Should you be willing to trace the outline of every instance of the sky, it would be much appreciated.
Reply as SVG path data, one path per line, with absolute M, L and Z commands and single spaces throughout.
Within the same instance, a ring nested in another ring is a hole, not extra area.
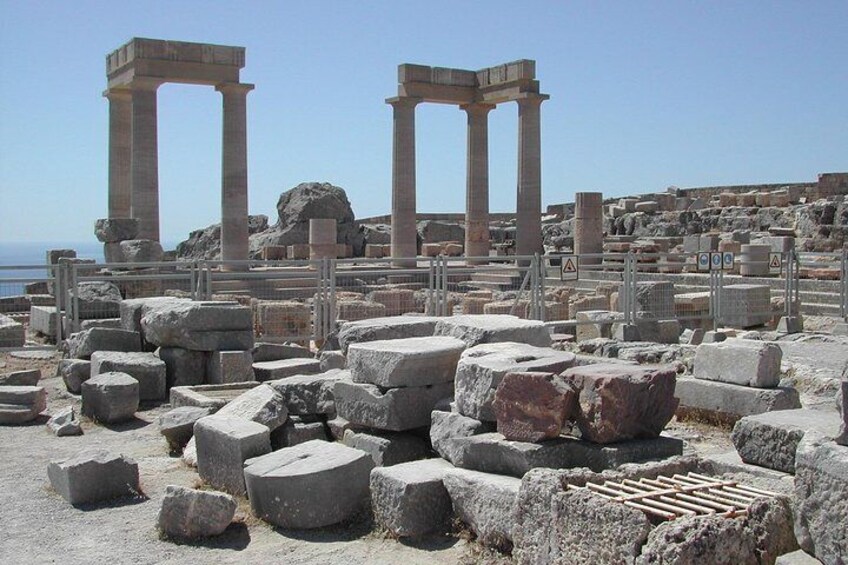
M 307 181 L 329 182 L 346 189 L 357 218 L 390 213 L 392 112 L 385 99 L 397 93 L 397 65 L 405 62 L 474 70 L 518 59 L 534 59 L 541 91 L 551 96 L 542 106 L 542 205 L 572 201 L 576 191 L 602 191 L 606 197 L 660 191 L 673 184 L 680 187 L 814 181 L 820 172 L 848 171 L 848 3 L 844 1 L 702 2 L 684 1 L 368 1 L 170 1 L 116 2 L 0 0 L 0 241 L 92 241 L 94 220 L 107 216 L 108 102 L 101 96 L 105 86 L 105 55 L 134 36 L 244 46 L 247 60 L 240 79 L 257 85 L 248 98 L 249 210 L 275 220 L 279 193 Z M 191 231 L 220 221 L 221 95 L 209 87 L 166 84 L 159 91 L 159 174 L 162 241 L 173 246 Z M 427 104 L 416 108 L 418 212 L 463 212 L 465 208 L 466 124 L 464 113 L 455 106 Z M 515 211 L 517 166 L 517 105 L 503 104 L 489 114 L 490 210 Z

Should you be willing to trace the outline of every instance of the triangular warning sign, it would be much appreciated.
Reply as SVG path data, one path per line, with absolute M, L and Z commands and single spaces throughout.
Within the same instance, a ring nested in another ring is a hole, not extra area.
M 781 268 L 781 259 L 779 255 L 772 255 L 769 266 L 771 268 Z
M 573 260 L 571 258 L 567 259 L 565 264 L 563 268 L 563 272 L 576 272 L 576 267 Z

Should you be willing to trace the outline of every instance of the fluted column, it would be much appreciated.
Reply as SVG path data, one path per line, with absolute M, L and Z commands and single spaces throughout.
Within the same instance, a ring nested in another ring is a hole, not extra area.
M 386 100 L 393 108 L 393 158 L 392 181 L 392 215 L 391 252 L 395 266 L 415 266 L 417 254 L 416 203 L 415 129 L 415 107 L 421 100 L 417 98 L 398 97 Z
M 222 207 L 221 252 L 223 260 L 247 260 L 249 255 L 248 200 L 247 131 L 246 95 L 255 87 L 251 84 L 225 83 L 215 87 L 223 97 L 222 182 L 221 199 Z M 247 270 L 247 265 L 224 267 L 229 270 Z
M 103 94 L 109 101 L 109 165 L 108 188 L 108 218 L 131 218 L 131 175 L 132 113 L 132 98 L 131 91 L 127 89 L 111 89 Z
M 157 136 L 157 90 L 161 83 L 157 81 L 146 79 L 137 79 L 131 83 L 132 101 L 132 113 L 131 182 L 131 216 L 139 220 L 138 238 L 159 241 L 158 151 Z
M 541 152 L 540 107 L 542 102 L 548 98 L 546 95 L 529 94 L 525 97 L 517 99 L 518 107 L 518 178 L 516 214 L 517 218 L 516 235 L 516 254 L 521 255 L 530 255 L 542 251 L 541 218 Z
M 489 253 L 489 183 L 488 160 L 488 113 L 496 106 L 489 104 L 476 103 L 460 106 L 467 113 L 467 173 L 466 196 L 465 237 L 465 257 L 487 257 Z

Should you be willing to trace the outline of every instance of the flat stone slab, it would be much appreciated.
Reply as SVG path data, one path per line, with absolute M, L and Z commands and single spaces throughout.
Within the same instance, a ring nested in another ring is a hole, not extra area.
M 45 388 L 38 386 L 1 386 L 0 391 L 0 425 L 15 425 L 25 423 L 33 420 L 46 409 L 47 396 Z
M 677 411 L 678 417 L 724 424 L 733 424 L 742 417 L 767 412 L 801 408 L 798 390 L 788 387 L 779 387 L 768 389 L 755 388 L 685 377 L 679 377 L 676 382 L 675 395 L 680 401 Z
M 463 341 L 470 347 L 486 343 L 505 342 L 523 343 L 539 347 L 549 347 L 551 343 L 551 335 L 547 326 L 540 321 L 522 319 L 509 315 L 461 315 L 441 319 L 436 325 L 434 335 L 455 337 Z
M 199 419 L 194 425 L 194 435 L 196 448 L 198 473 L 205 482 L 233 494 L 242 495 L 246 492 L 243 471 L 244 461 L 271 452 L 270 432 L 267 426 L 235 416 L 221 416 L 216 414 Z
M 450 497 L 442 482 L 446 474 L 453 466 L 442 459 L 428 459 L 404 463 L 388 467 L 378 467 L 371 471 L 370 478 L 371 503 L 376 522 L 398 537 L 417 537 L 446 529 L 452 514 L 452 506 Z
M 343 379 L 334 384 L 334 394 L 337 414 L 351 423 L 376 429 L 394 431 L 403 431 L 428 426 L 430 422 L 430 414 L 439 401 L 453 395 L 453 383 L 445 383 L 421 387 L 411 387 L 383 389 L 375 385 L 356 383 Z
M 208 357 L 206 374 L 208 384 L 214 384 L 238 382 L 251 381 L 255 379 L 253 364 L 253 356 L 252 351 L 212 351 Z
M 62 378 L 68 392 L 75 394 L 81 394 L 81 384 L 91 377 L 90 361 L 75 359 L 62 359 L 57 366 L 57 376 Z
M 192 406 L 210 408 L 212 412 L 216 412 L 229 402 L 244 392 L 258 386 L 260 382 L 245 382 L 214 385 L 201 385 L 173 387 L 170 391 L 170 405 L 175 408 L 182 406 Z
M 166 364 L 153 353 L 133 352 L 121 352 L 99 351 L 93 353 L 91 357 L 91 375 L 96 375 L 109 372 L 118 372 L 128 374 L 138 382 L 139 400 L 161 400 L 166 398 Z
M 456 388 L 455 397 L 458 413 L 480 420 L 497 421 L 493 406 L 497 388 L 506 374 L 516 372 L 542 372 L 559 373 L 574 365 L 576 358 L 575 354 L 514 342 L 499 342 L 480 345 L 467 349 L 462 355 L 457 366 L 455 384 Z
M 351 344 L 346 357 L 353 382 L 374 384 L 383 387 L 423 386 L 453 381 L 458 361 L 465 347 L 465 343 L 455 338 L 430 336 L 425 337 L 375 341 Z
M 159 417 L 157 421 L 160 432 L 166 439 L 170 447 L 175 450 L 182 450 L 192 437 L 195 422 L 201 418 L 210 415 L 210 409 L 192 406 L 182 406 L 169 411 Z
M 296 344 L 286 343 L 279 344 L 273 343 L 260 342 L 255 344 L 252 351 L 254 362 L 276 361 L 276 360 L 296 358 L 314 358 L 313 353 L 307 348 Z
M 283 425 L 274 430 L 271 435 L 271 444 L 273 450 L 290 447 L 313 440 L 328 441 L 327 430 L 322 421 L 303 421 L 299 416 L 290 416 Z
M 215 413 L 222 416 L 235 416 L 267 426 L 269 430 L 273 431 L 284 423 L 288 416 L 284 398 L 278 391 L 264 383 L 243 392 Z
M 253 317 L 251 309 L 234 302 L 175 300 L 143 307 L 140 323 L 145 340 L 159 346 L 181 347 L 186 349 L 202 351 L 235 350 L 251 350 L 254 344 L 253 333 Z
M 433 449 L 443 458 L 452 462 L 460 458 L 465 446 L 459 446 L 454 440 L 494 431 L 493 426 L 489 423 L 470 418 L 454 412 L 446 412 L 435 410 L 431 414 L 430 438 Z
M 456 516 L 469 526 L 483 545 L 501 549 L 509 549 L 512 545 L 514 520 L 521 480 L 517 478 L 462 469 L 453 469 L 448 471 L 443 479 L 443 483 L 450 497 Z
M 251 507 L 255 515 L 272 524 L 283 528 L 308 529 L 323 527 L 341 522 L 353 516 L 369 503 L 369 478 L 373 462 L 367 453 L 338 444 L 320 441 L 310 441 L 249 460 L 243 470 Z
M 93 377 L 84 382 L 81 387 L 82 401 L 82 413 L 96 421 L 106 423 L 117 423 L 132 419 L 139 406 L 139 382 L 128 374 L 117 372 L 107 372 Z
M 827 437 L 834 437 L 838 434 L 841 421 L 839 413 L 835 411 L 796 409 L 771 412 L 743 417 L 734 426 L 731 438 L 737 451 L 744 462 L 788 473 L 795 473 L 796 451 L 799 443 L 808 431 L 815 431 Z
M 369 454 L 377 467 L 386 467 L 422 459 L 428 454 L 428 447 L 422 438 L 417 435 L 391 432 L 358 432 L 348 429 L 344 434 L 342 443 L 346 446 L 361 450 Z
M 99 502 L 124 497 L 137 496 L 140 492 L 138 466 L 133 460 L 121 455 L 113 454 L 106 450 L 89 449 L 82 451 L 67 459 L 52 462 L 48 465 L 47 472 L 52 488 L 73 506 Z
M 179 539 L 193 539 L 216 536 L 224 532 L 232 521 L 237 507 L 236 499 L 226 493 L 186 488 L 181 486 L 168 485 L 157 518 L 157 525 L 163 537 Z
M 780 379 L 780 367 L 782 356 L 781 348 L 776 344 L 753 340 L 732 338 L 718 343 L 703 343 L 697 347 L 693 369 L 695 378 L 761 388 L 772 388 L 778 386 Z
M 78 359 L 89 359 L 95 351 L 110 351 L 137 352 L 141 350 L 141 335 L 136 332 L 107 328 L 93 328 L 69 335 L 66 342 L 68 357 Z
M 295 358 L 291 359 L 284 359 L 275 361 L 259 362 L 253 364 L 254 371 L 256 380 L 261 382 L 281 379 L 298 375 L 313 374 L 321 372 L 319 360 L 312 358 L 308 359 L 304 358 Z
M 37 386 L 38 383 L 41 377 L 41 371 L 38 369 L 34 369 L 30 370 L 23 370 L 6 373 L 0 376 L 0 386 Z
M 300 415 L 309 415 L 316 414 L 335 415 L 336 411 L 334 394 L 333 390 L 336 382 L 341 379 L 349 378 L 349 373 L 341 370 L 333 370 L 323 373 L 311 375 L 299 375 L 278 380 L 266 382 L 283 396 L 289 414 Z
M 437 317 L 423 316 L 392 316 L 347 322 L 341 327 L 338 337 L 342 352 L 346 354 L 350 344 L 373 341 L 432 336 L 435 330 L 436 324 L 442 319 Z
M 492 473 L 521 477 L 531 469 L 539 467 L 559 469 L 586 467 L 596 472 L 615 468 L 626 463 L 635 463 L 681 455 L 683 451 L 683 442 L 679 439 L 662 436 L 653 439 L 635 440 L 603 445 L 568 437 L 536 443 L 508 441 L 500 433 L 485 433 L 462 438 L 456 438 L 451 441 L 454 448 L 452 463 L 457 467 Z

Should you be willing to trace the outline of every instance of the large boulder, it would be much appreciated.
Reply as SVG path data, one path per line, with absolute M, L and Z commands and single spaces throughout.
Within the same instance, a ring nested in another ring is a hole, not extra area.
M 191 232 L 188 239 L 179 243 L 176 248 L 176 258 L 182 260 L 193 259 L 201 259 L 216 260 L 221 258 L 221 224 L 217 223 Z M 252 235 L 268 229 L 268 217 L 264 215 L 249 215 L 248 220 L 248 232 Z

